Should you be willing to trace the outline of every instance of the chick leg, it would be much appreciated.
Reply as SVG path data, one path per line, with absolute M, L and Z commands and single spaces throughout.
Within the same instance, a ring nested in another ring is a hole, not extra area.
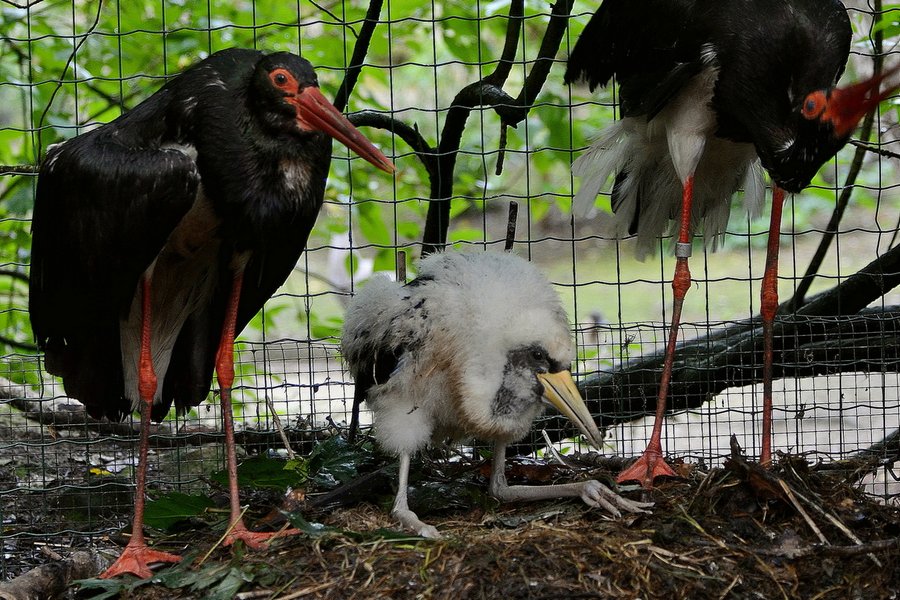
M 620 509 L 632 513 L 649 512 L 644 509 L 651 507 L 653 503 L 631 501 L 620 496 L 596 480 L 565 484 L 541 486 L 529 486 L 525 485 L 509 486 L 505 474 L 506 444 L 496 442 L 494 448 L 492 470 L 489 487 L 489 493 L 502 502 L 517 501 L 529 501 L 567 497 L 579 497 L 590 506 L 601 508 L 617 517 L 621 516 Z
M 421 537 L 433 539 L 441 539 L 441 535 L 435 527 L 423 523 L 414 512 L 409 509 L 407 495 L 409 470 L 410 466 L 410 454 L 405 452 L 400 455 L 398 483 L 398 490 L 391 513 L 400 523 L 403 527 L 414 532 Z

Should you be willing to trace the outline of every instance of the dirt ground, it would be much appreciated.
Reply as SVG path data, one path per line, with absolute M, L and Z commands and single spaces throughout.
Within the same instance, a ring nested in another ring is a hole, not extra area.
M 736 454 L 723 468 L 704 471 L 686 464 L 677 466 L 684 479 L 663 482 L 645 496 L 656 503 L 651 513 L 612 518 L 575 500 L 499 506 L 484 495 L 485 464 L 425 465 L 411 499 L 411 506 L 445 535 L 442 541 L 423 540 L 398 533 L 384 506 L 390 501 L 393 466 L 384 466 L 325 495 L 294 493 L 286 507 L 306 534 L 278 540 L 265 552 L 234 552 L 215 545 L 223 530 L 198 523 L 177 533 L 151 535 L 159 548 L 184 554 L 183 564 L 159 570 L 149 583 L 123 579 L 99 589 L 128 598 L 155 599 L 188 598 L 515 598 L 866 599 L 897 598 L 900 592 L 900 510 L 879 503 L 858 491 L 850 482 L 859 477 L 851 463 L 811 466 L 800 458 L 782 457 L 770 472 Z M 569 459 L 574 469 L 537 461 L 513 461 L 508 472 L 513 483 L 593 478 L 610 483 L 610 462 L 591 454 Z M 279 526 L 278 512 L 263 513 L 282 496 L 262 491 L 250 495 L 251 521 Z M 644 493 L 632 487 L 624 492 L 637 499 Z M 86 589 L 78 597 L 91 597 Z

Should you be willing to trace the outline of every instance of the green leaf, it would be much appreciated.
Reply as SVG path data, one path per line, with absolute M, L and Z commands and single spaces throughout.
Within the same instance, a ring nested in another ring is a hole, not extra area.
M 318 538 L 331 533 L 340 533 L 339 529 L 319 523 L 311 523 L 304 518 L 300 513 L 285 513 L 285 515 L 292 525 L 306 534 L 311 538 Z
M 215 587 L 210 587 L 207 598 L 214 600 L 231 600 L 245 583 L 253 581 L 253 578 L 237 567 L 232 567 Z
M 305 480 L 305 476 L 294 468 L 287 469 L 285 460 L 259 455 L 243 461 L 238 467 L 238 483 L 240 487 L 249 487 L 261 489 L 273 489 L 282 490 L 302 484 Z M 211 478 L 221 485 L 227 485 L 228 481 L 227 472 L 223 470 L 213 474 Z
M 341 330 L 343 323 L 343 318 L 337 315 L 325 316 L 321 316 L 317 313 L 310 314 L 310 331 L 313 338 L 320 339 L 325 339 L 330 338 L 339 339 Z
M 358 476 L 358 465 L 369 462 L 371 457 L 363 448 L 349 444 L 343 437 L 335 436 L 315 446 L 308 459 L 309 471 L 314 474 L 314 480 L 318 485 L 329 488 L 349 481 Z
M 479 22 L 474 11 L 465 18 L 451 18 L 444 22 L 442 28 L 442 38 L 448 49 L 455 57 L 464 62 L 477 62 L 479 58 Z
M 379 205 L 373 202 L 367 202 L 357 205 L 358 223 L 363 236 L 371 243 L 379 245 L 391 245 L 391 234 L 379 210 Z
M 90 579 L 77 580 L 72 583 L 77 586 L 79 592 L 84 592 L 89 591 L 93 593 L 84 596 L 92 598 L 90 600 L 104 600 L 117 597 L 125 591 L 129 591 L 132 587 L 132 582 L 125 578 L 107 579 L 92 578 Z
M 171 492 L 147 503 L 145 509 L 144 520 L 147 525 L 163 530 L 168 530 L 179 523 L 202 514 L 209 508 L 213 507 L 214 503 L 209 497 L 201 495 L 190 495 L 178 492 Z

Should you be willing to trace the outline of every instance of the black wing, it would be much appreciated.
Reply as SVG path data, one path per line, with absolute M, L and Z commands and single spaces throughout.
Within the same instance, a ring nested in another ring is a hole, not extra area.
M 131 411 L 131 402 L 124 398 L 118 321 L 129 309 L 138 281 L 163 246 L 170 233 L 195 200 L 199 179 L 193 160 L 178 150 L 149 147 L 134 140 L 159 138 L 154 128 L 161 127 L 162 117 L 156 113 L 165 103 L 165 93 L 160 93 L 156 102 L 145 103 L 112 123 L 64 143 L 49 152 L 39 174 L 33 221 L 33 236 L 29 307 L 33 330 L 39 347 L 45 352 L 47 370 L 62 377 L 68 394 L 83 401 L 91 415 L 118 418 Z
M 162 419 L 174 401 L 177 412 L 181 413 L 193 406 L 199 405 L 208 395 L 228 299 L 233 283 L 229 266 L 235 247 L 226 241 L 222 245 L 221 266 L 218 271 L 221 277 L 216 290 L 207 305 L 199 308 L 188 317 L 173 348 L 172 358 L 164 381 L 161 401 L 153 406 L 152 418 L 156 420 Z M 245 269 L 235 332 L 240 332 L 291 274 L 304 250 L 324 195 L 324 176 L 320 190 L 313 195 L 318 199 L 278 229 L 270 228 L 262 245 L 254 250 Z
M 432 307 L 427 300 L 427 291 L 421 291 L 416 288 L 425 288 L 434 280 L 434 276 L 421 276 L 411 281 L 398 290 L 396 283 L 387 284 L 398 293 L 395 305 L 387 307 L 378 302 L 384 312 L 367 314 L 365 327 L 354 322 L 352 336 L 346 332 L 347 321 L 342 345 L 355 382 L 355 404 L 365 400 L 373 386 L 386 383 L 397 371 L 402 361 L 416 353 L 423 342 L 429 335 L 429 311 Z M 362 294 L 367 293 L 364 286 Z
M 837 0 L 681 0 L 605 0 L 584 29 L 569 58 L 565 78 L 567 83 L 585 79 L 593 90 L 597 85 L 607 85 L 614 74 L 619 84 L 622 116 L 646 115 L 651 119 L 693 77 L 707 65 L 719 66 L 721 77 L 717 83 L 716 98 L 720 114 L 746 114 L 745 106 L 759 106 L 752 119 L 765 112 L 783 117 L 790 108 L 758 105 L 772 96 L 768 92 L 775 90 L 813 91 L 833 84 L 845 65 L 851 34 L 846 8 Z M 750 141 L 737 124 L 725 122 L 719 135 L 737 141 Z M 750 98 L 747 92 L 754 89 L 764 91 Z
M 698 0 L 605 0 L 582 32 L 568 60 L 565 81 L 571 83 L 584 78 L 592 90 L 607 83 L 615 74 L 621 87 L 620 97 L 623 115 L 655 114 L 701 67 L 701 47 L 708 41 L 703 37 L 704 23 L 709 17 L 706 2 Z

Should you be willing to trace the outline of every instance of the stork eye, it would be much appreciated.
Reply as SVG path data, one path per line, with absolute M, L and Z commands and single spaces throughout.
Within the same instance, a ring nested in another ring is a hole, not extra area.
M 539 362 L 547 360 L 547 354 L 541 349 L 537 348 L 532 350 L 532 357 L 535 361 Z
M 804 101 L 801 110 L 803 117 L 809 120 L 817 118 L 822 114 L 826 107 L 827 103 L 827 99 L 823 91 L 817 91 L 808 95 Z
M 293 78 L 288 72 L 283 69 L 277 69 L 270 74 L 270 81 L 277 87 L 281 88 L 285 88 L 289 85 Z

